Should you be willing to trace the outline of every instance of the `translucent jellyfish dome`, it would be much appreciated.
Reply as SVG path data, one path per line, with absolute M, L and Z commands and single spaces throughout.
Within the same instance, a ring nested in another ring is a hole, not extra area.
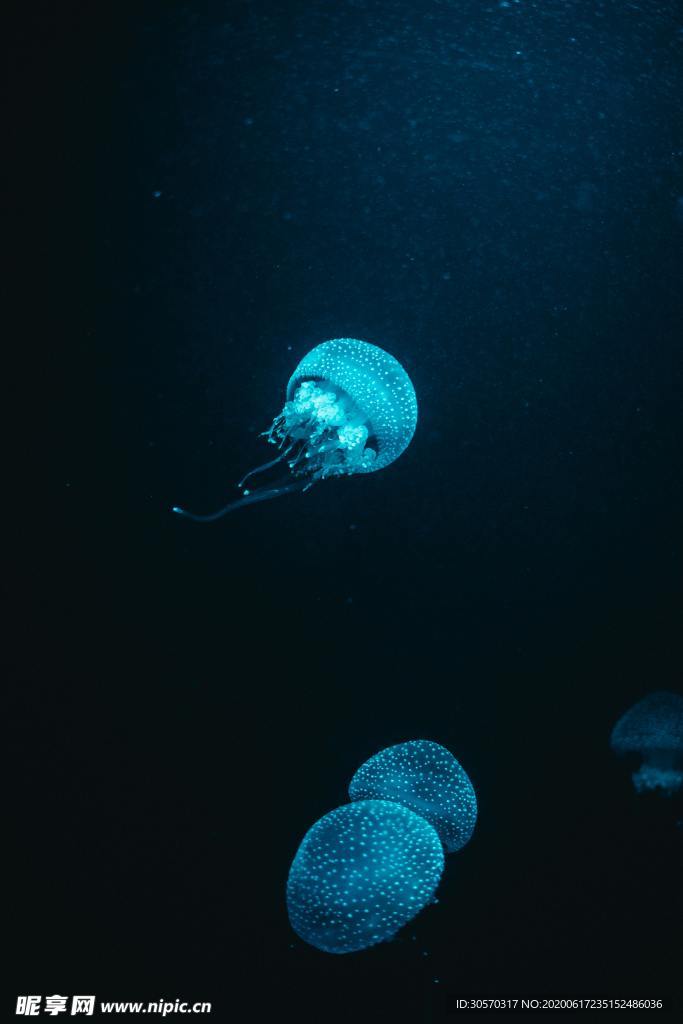
M 243 495 L 212 514 L 197 515 L 175 505 L 172 511 L 187 518 L 200 521 L 213 521 L 238 508 L 298 490 L 306 490 L 315 482 L 335 477 L 371 473 L 388 466 L 400 456 L 413 438 L 417 421 L 417 399 L 410 378 L 397 360 L 382 348 L 359 339 L 339 338 L 320 343 L 302 359 L 288 382 L 285 405 L 264 436 L 280 451 L 276 457 L 246 474 L 239 484 Z M 247 480 L 286 463 L 289 473 L 287 477 L 255 490 L 245 487 Z
M 471 838 L 477 818 L 477 803 L 474 788 L 466 772 L 450 751 L 438 743 L 427 740 L 414 740 L 388 747 L 371 757 L 355 773 L 349 786 L 351 801 L 371 799 L 395 801 L 419 814 L 435 828 L 447 853 L 454 852 L 462 848 Z
M 657 691 L 648 695 L 634 705 L 618 720 L 612 732 L 610 742 L 612 749 L 618 754 L 639 754 L 642 758 L 641 767 L 631 776 L 637 792 L 661 789 L 667 796 L 683 787 L 683 696 L 665 691 Z
M 325 952 L 341 954 L 362 950 L 391 938 L 432 900 L 444 868 L 444 853 L 438 834 L 425 819 L 397 803 L 379 800 L 367 800 L 341 806 L 327 814 L 311 827 L 302 841 L 292 863 L 287 884 L 287 906 L 290 922 L 295 932 L 308 943 Z

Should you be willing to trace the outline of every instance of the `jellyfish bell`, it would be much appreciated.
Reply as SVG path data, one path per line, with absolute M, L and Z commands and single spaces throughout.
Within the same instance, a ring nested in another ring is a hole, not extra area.
M 425 819 L 397 803 L 380 800 L 365 800 L 341 806 L 325 815 L 311 827 L 304 837 L 292 862 L 287 883 L 287 911 L 292 928 L 306 942 L 325 952 L 340 954 L 359 951 L 393 938 L 399 930 L 432 901 L 444 868 L 444 853 L 437 832 Z
M 450 751 L 438 743 L 428 740 L 412 740 L 385 748 L 365 761 L 356 771 L 349 785 L 350 800 L 379 799 L 397 802 L 423 817 L 435 828 L 447 853 L 456 852 L 468 843 L 473 833 L 477 817 L 477 802 L 474 788 L 468 775 Z
M 263 436 L 279 450 L 275 458 L 247 473 L 238 486 L 242 489 L 242 497 L 209 515 L 197 515 L 175 506 L 173 512 L 200 521 L 212 521 L 237 508 L 294 491 L 305 491 L 319 480 L 374 472 L 389 465 L 401 455 L 413 437 L 417 421 L 417 400 L 411 380 L 396 359 L 378 346 L 357 339 L 341 338 L 324 342 L 312 349 L 300 362 L 288 382 L 285 405 Z M 289 472 L 285 479 L 254 491 L 244 486 L 253 476 L 284 465 Z
M 610 739 L 611 748 L 619 755 L 636 754 L 642 756 L 642 764 L 632 777 L 637 793 L 658 790 L 669 796 L 683 787 L 683 696 L 665 691 L 657 691 L 648 695 L 631 707 L 618 721 L 614 727 Z

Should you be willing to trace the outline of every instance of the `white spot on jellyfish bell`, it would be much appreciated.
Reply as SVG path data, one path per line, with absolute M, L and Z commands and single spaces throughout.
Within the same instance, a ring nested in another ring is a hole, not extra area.
M 632 776 L 637 793 L 653 790 L 661 790 L 667 796 L 683 788 L 683 696 L 665 691 L 657 691 L 648 695 L 631 707 L 618 721 L 613 729 L 610 740 L 611 747 L 618 755 L 639 754 L 642 758 L 642 765 Z
M 316 482 L 333 477 L 374 472 L 389 465 L 401 455 L 413 437 L 417 421 L 417 399 L 410 378 L 394 357 L 377 346 L 357 339 L 341 338 L 325 342 L 312 349 L 300 362 L 288 382 L 285 405 L 263 436 L 278 449 L 279 454 L 269 462 L 247 473 L 240 483 L 242 497 L 211 514 L 198 516 L 174 505 L 172 511 L 197 521 L 213 521 L 238 508 L 294 491 L 305 491 Z M 244 485 L 249 478 L 286 463 L 289 472 L 286 477 L 258 490 L 244 490 Z
M 393 801 L 365 800 L 342 806 L 328 813 L 311 827 L 302 841 L 292 863 L 287 884 L 287 906 L 290 922 L 295 932 L 308 943 L 325 952 L 339 954 L 359 951 L 391 938 L 432 900 L 444 868 L 444 853 L 437 831 L 423 818 Z
M 477 803 L 474 788 L 467 774 L 455 757 L 443 745 L 427 740 L 413 740 L 385 748 L 365 762 L 355 773 L 349 786 L 349 794 L 352 800 L 378 799 L 395 801 L 424 817 L 436 830 L 448 854 L 462 848 L 471 838 L 477 818 Z

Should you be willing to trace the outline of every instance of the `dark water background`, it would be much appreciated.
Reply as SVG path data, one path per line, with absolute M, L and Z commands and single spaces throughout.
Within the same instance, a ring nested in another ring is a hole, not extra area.
M 20 859 L 11 877 L 12 999 L 22 992 L 95 992 L 99 998 L 211 999 L 216 1020 L 441 1020 L 448 997 L 465 993 L 675 996 L 680 990 L 681 807 L 633 795 L 628 767 L 610 757 L 608 735 L 617 716 L 649 689 L 681 689 L 681 350 L 683 202 L 683 15 L 676 3 L 301 0 L 181 4 L 143 1 L 135 5 L 39 4 L 26 11 L 13 47 L 8 145 L 23 161 L 16 261 L 27 285 L 22 310 L 26 428 L 15 425 L 11 444 L 40 499 L 6 537 L 21 571 L 9 584 L 18 655 L 11 664 L 12 802 Z M 472 843 L 448 862 L 439 900 L 392 943 L 355 956 L 327 957 L 297 940 L 287 925 L 283 890 L 290 861 L 307 827 L 346 798 L 345 787 L 359 762 L 387 744 L 419 736 L 441 741 L 462 761 L 478 789 L 480 820 Z M 243 472 L 269 456 L 258 434 L 281 408 L 286 382 L 298 360 L 322 339 L 354 336 L 384 346 L 404 364 L 417 390 L 421 419 L 411 448 L 388 470 L 250 508 L 208 528 L 172 517 L 172 503 L 206 511 L 224 502 Z

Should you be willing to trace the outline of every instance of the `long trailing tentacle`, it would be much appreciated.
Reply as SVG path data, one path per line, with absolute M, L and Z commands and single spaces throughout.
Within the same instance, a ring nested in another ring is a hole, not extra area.
M 208 514 L 195 514 L 177 506 L 172 507 L 172 512 L 196 522 L 213 522 L 233 511 L 245 506 L 275 498 L 288 493 L 306 490 L 310 485 L 309 481 L 300 479 L 286 485 L 262 489 L 251 492 L 246 490 L 241 498 L 227 504 L 215 512 Z
M 304 381 L 297 390 L 292 401 L 287 401 L 282 412 L 262 435 L 279 450 L 276 457 L 246 473 L 238 485 L 243 491 L 242 497 L 209 514 L 195 514 L 177 506 L 172 509 L 174 513 L 199 522 L 212 522 L 242 507 L 293 492 L 306 492 L 316 481 L 365 470 L 366 464 L 365 444 L 369 430 L 359 419 L 360 414 L 345 398 L 332 388 L 325 389 L 315 381 Z M 244 485 L 252 476 L 265 473 L 282 462 L 286 463 L 295 480 L 288 476 L 251 493 Z

